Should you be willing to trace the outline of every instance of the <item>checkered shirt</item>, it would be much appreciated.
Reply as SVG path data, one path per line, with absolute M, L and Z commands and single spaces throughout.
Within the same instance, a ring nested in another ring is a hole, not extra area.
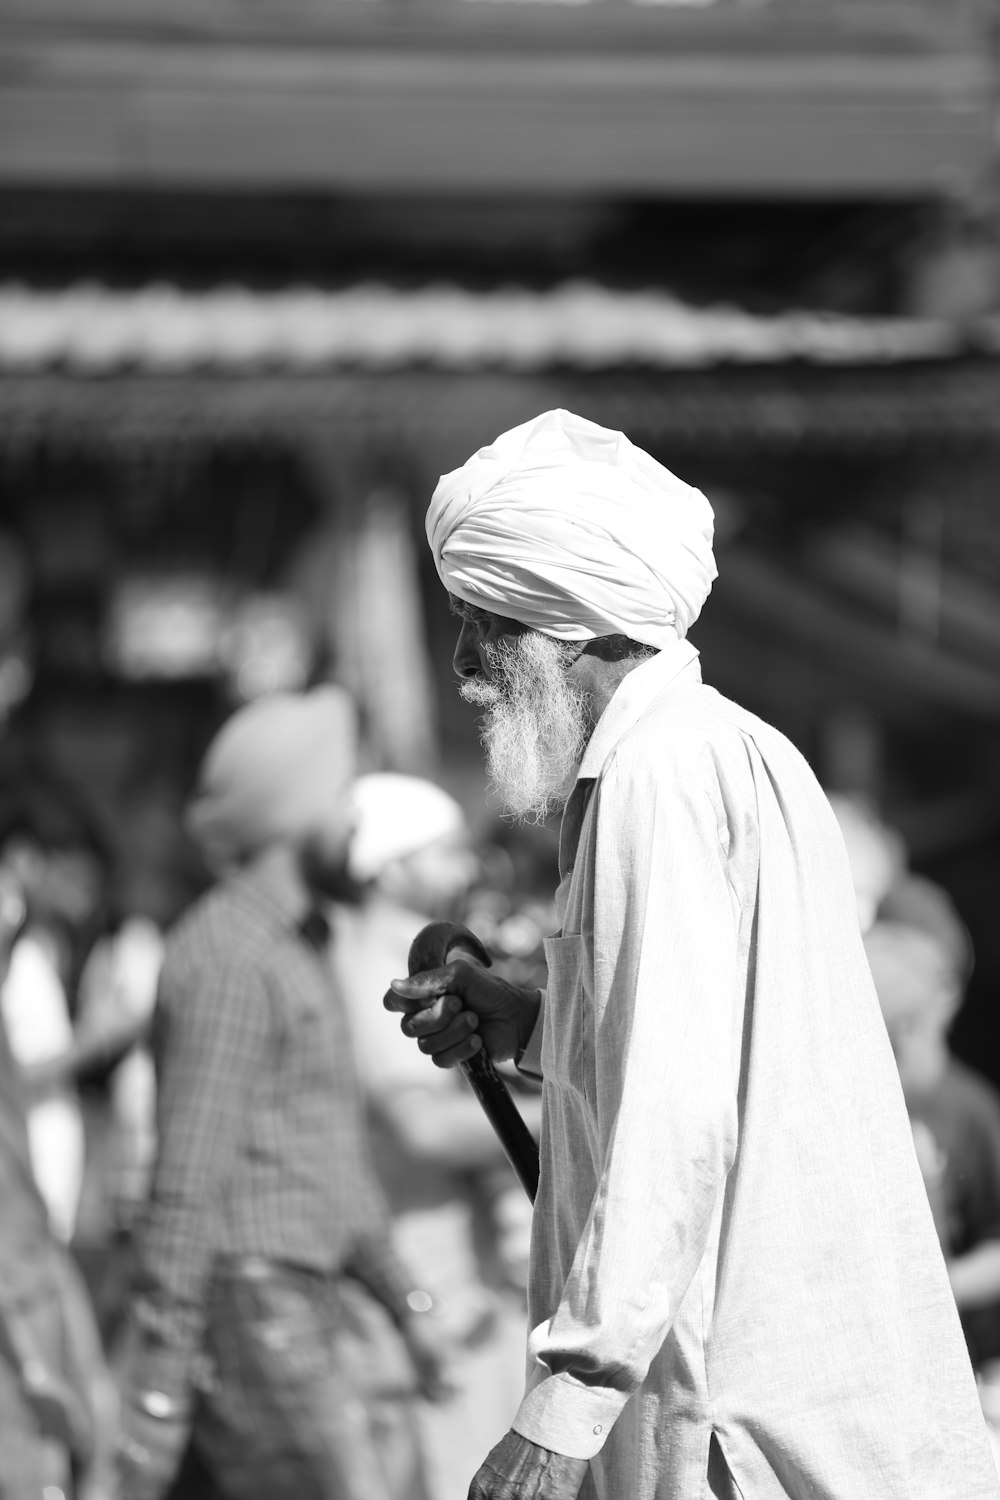
M 391 1247 L 388 1214 L 373 1175 L 345 1013 L 327 953 L 303 932 L 303 913 L 288 910 L 258 873 L 242 873 L 217 886 L 189 911 L 169 936 L 153 1031 L 158 1083 L 158 1155 L 148 1208 L 137 1241 L 136 1320 L 141 1330 L 141 1351 L 135 1369 L 139 1386 L 179 1398 L 188 1394 L 202 1337 L 205 1297 L 213 1263 L 219 1254 L 260 1255 L 329 1274 L 352 1273 L 392 1311 L 401 1312 L 411 1283 Z

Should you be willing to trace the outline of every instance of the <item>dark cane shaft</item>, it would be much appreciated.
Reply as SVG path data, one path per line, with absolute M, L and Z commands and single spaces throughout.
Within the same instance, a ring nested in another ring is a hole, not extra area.
M 514 1171 L 533 1204 L 536 1198 L 539 1175 L 538 1149 L 513 1100 L 504 1081 L 485 1051 L 480 1050 L 472 1059 L 459 1064 L 490 1123 Z M 458 924 L 441 922 L 431 924 L 420 931 L 410 950 L 408 965 L 410 975 L 437 967 L 459 958 L 486 967 L 490 964 L 489 955 L 472 932 Z

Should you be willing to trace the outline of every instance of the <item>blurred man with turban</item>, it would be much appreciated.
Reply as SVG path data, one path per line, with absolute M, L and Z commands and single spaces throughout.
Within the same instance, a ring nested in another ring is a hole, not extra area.
M 391 1246 L 387 1211 L 374 1179 L 343 1006 L 330 961 L 325 906 L 352 887 L 346 870 L 356 738 L 353 707 L 341 690 L 326 687 L 306 694 L 280 694 L 244 707 L 223 726 L 205 757 L 188 825 L 220 879 L 168 935 L 154 1030 L 158 1088 L 158 1151 L 149 1204 L 140 1231 L 133 1312 L 134 1342 L 124 1385 L 124 1500 L 155 1500 L 171 1482 L 190 1434 L 203 1466 L 230 1500 L 271 1500 L 286 1493 L 315 1500 L 383 1500 L 387 1492 L 356 1383 L 339 1346 L 340 1288 L 345 1277 L 356 1277 L 390 1311 L 429 1395 L 442 1389 L 436 1336 L 412 1302 L 413 1285 Z
M 559 934 L 547 941 L 548 989 L 524 991 L 465 961 L 393 985 L 385 1001 L 438 1064 L 451 1066 L 482 1048 L 544 1078 L 541 1171 L 532 1242 L 528 1387 L 512 1426 L 473 1479 L 470 1500 L 703 1500 L 942 1500 L 943 1495 L 997 1499 L 998 1480 L 864 950 L 845 848 L 831 808 L 802 756 L 778 732 L 701 683 L 697 653 L 686 639 L 715 578 L 709 503 L 621 435 L 559 410 L 505 434 L 439 483 L 426 522 L 437 568 L 462 623 L 455 658 L 464 696 L 486 708 L 484 737 L 491 776 L 513 813 L 534 818 L 561 806 Z

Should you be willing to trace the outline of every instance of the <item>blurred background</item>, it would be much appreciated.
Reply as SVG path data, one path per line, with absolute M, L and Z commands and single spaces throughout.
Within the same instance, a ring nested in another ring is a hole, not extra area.
M 31 794 L 91 852 L 101 890 L 84 910 L 95 931 L 130 914 L 164 926 L 205 882 L 177 820 L 207 739 L 238 702 L 328 678 L 348 685 L 361 707 L 367 768 L 429 774 L 457 795 L 488 844 L 495 887 L 543 888 L 551 845 L 492 828 L 472 711 L 453 692 L 453 626 L 421 532 L 435 478 L 508 426 L 560 405 L 623 431 L 709 495 L 717 511 L 720 578 L 694 635 L 708 680 L 787 732 L 830 790 L 895 829 L 913 869 L 946 891 L 971 935 L 976 962 L 953 1036 L 955 1051 L 1000 1083 L 994 1019 L 1000 975 L 1000 231 L 996 168 L 997 8 L 984 0 L 198 0 L 3 0 L 0 21 L 0 789 L 9 812 Z M 514 926 L 510 955 L 530 955 L 534 929 Z

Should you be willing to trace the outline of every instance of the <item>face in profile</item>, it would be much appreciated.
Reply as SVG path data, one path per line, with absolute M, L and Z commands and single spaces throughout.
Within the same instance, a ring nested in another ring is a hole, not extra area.
M 479 873 L 479 863 L 466 834 L 457 832 L 445 836 L 391 863 L 383 872 L 380 883 L 385 892 L 413 910 L 441 919 L 453 916 Z
M 883 1005 L 883 1015 L 892 1048 L 898 1064 L 903 1071 L 909 1071 L 914 1060 L 939 1043 L 945 1032 L 949 1015 L 947 1008 L 918 998 L 911 1003 L 899 1002 L 890 1007 Z
M 866 951 L 885 1025 L 904 1087 L 934 1082 L 946 1053 L 946 1035 L 961 998 L 956 974 L 942 946 L 930 934 L 891 923 L 879 923 L 865 936 Z

